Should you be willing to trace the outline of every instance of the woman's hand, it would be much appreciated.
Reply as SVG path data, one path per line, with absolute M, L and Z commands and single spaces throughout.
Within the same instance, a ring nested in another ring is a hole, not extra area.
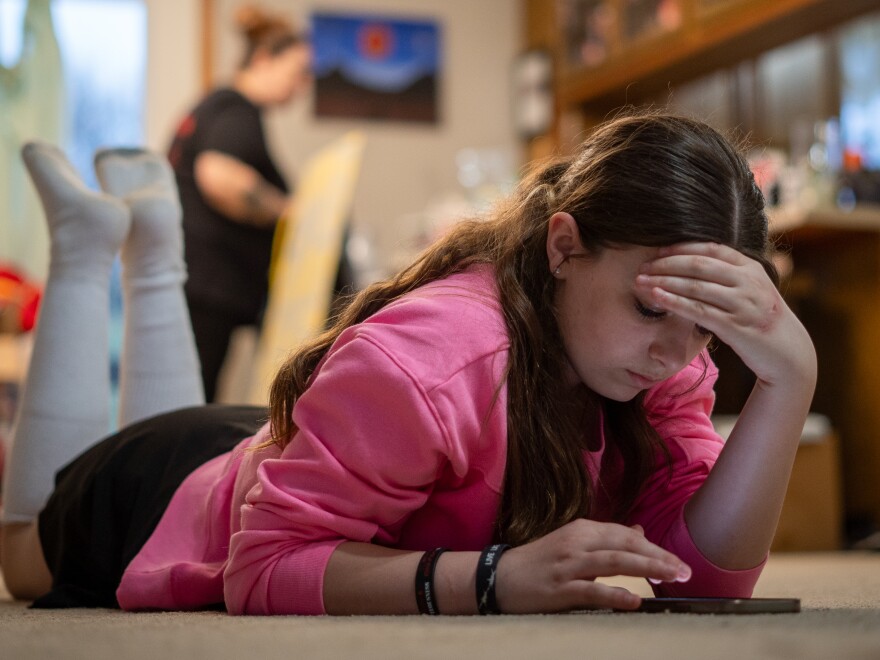
M 802 384 L 812 395 L 816 374 L 816 358 L 812 343 L 804 327 L 789 308 L 761 265 L 731 247 L 713 243 L 683 243 L 659 249 L 657 258 L 644 264 L 636 281 L 637 285 L 652 306 L 685 318 L 710 331 L 733 350 L 756 375 L 762 386 L 783 383 L 790 385 Z
M 633 609 L 639 606 L 641 598 L 625 589 L 595 582 L 595 578 L 621 575 L 646 578 L 656 581 L 686 581 L 690 576 L 690 568 L 674 555 L 647 540 L 640 527 L 627 527 L 617 524 L 578 519 L 567 524 L 539 539 L 506 552 L 498 564 L 496 594 L 499 607 L 503 613 L 538 613 L 597 608 Z

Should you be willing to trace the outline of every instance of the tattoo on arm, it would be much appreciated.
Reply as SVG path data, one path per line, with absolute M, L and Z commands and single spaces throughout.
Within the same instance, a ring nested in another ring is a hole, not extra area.
M 262 208 L 261 195 L 260 196 L 261 186 L 258 181 L 254 186 L 246 190 L 243 195 L 243 201 L 248 214 L 251 216 L 257 216 Z
M 247 216 L 253 224 L 262 225 L 268 224 L 276 220 L 278 215 L 275 211 L 275 206 L 272 202 L 272 194 L 273 190 L 264 182 L 260 181 L 256 181 L 253 186 L 244 192 L 242 199 Z

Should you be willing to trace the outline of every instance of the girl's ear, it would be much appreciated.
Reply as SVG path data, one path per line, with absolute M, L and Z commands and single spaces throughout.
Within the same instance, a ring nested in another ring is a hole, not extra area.
M 547 242 L 546 246 L 548 259 L 548 266 L 552 274 L 558 278 L 565 278 L 565 267 L 568 262 L 568 258 L 573 254 L 580 254 L 584 252 L 577 223 L 569 213 L 557 212 L 549 219 Z

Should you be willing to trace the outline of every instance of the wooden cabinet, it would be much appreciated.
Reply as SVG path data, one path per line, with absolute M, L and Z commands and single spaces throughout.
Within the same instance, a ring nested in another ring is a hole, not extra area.
M 552 130 L 532 143 L 530 150 L 536 156 L 557 147 L 565 148 L 570 139 L 620 106 L 644 102 L 672 86 L 738 63 L 770 49 L 809 34 L 826 31 L 852 18 L 880 8 L 880 0 L 619 0 L 526 0 L 526 48 L 545 48 L 553 53 L 555 64 L 556 120 Z
M 796 469 L 787 506 L 790 513 L 781 547 L 821 549 L 813 544 L 819 537 L 829 539 L 831 514 L 838 508 L 838 487 L 842 498 L 842 511 L 852 541 L 880 525 L 880 383 L 880 213 L 880 206 L 863 205 L 845 213 L 831 207 L 804 212 L 770 212 L 776 246 L 790 257 L 793 270 L 780 289 L 812 337 L 818 356 L 819 379 L 811 410 L 828 418 L 835 432 L 835 446 L 811 446 L 798 453 L 802 465 Z M 735 415 L 743 408 L 754 383 L 754 377 L 730 349 L 719 343 L 712 356 L 720 370 L 717 392 L 716 414 Z M 810 508 L 815 508 L 816 528 L 807 535 L 810 540 L 798 545 L 804 534 L 801 523 Z M 839 462 L 840 484 L 836 482 Z
M 789 298 L 813 338 L 819 361 L 819 377 L 812 409 L 828 416 L 839 434 L 845 509 L 851 528 L 861 522 L 869 526 L 880 525 L 880 431 L 880 253 L 880 207 L 857 207 L 852 213 L 843 213 L 834 209 L 814 211 L 791 223 L 779 236 L 780 245 L 789 250 L 794 267 L 794 275 L 789 285 Z

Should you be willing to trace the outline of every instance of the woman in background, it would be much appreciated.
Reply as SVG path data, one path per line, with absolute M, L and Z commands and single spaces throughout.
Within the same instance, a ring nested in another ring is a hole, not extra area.
M 310 82 L 311 48 L 305 36 L 284 19 L 246 5 L 236 15 L 237 24 L 246 39 L 246 52 L 230 86 L 211 91 L 179 125 L 169 152 L 183 208 L 186 261 L 189 273 L 185 291 L 197 345 L 207 402 L 215 399 L 218 374 L 226 356 L 232 331 L 239 326 L 260 324 L 268 289 L 268 272 L 275 225 L 291 201 L 290 188 L 268 152 L 263 122 L 264 109 L 286 105 L 302 94 Z

